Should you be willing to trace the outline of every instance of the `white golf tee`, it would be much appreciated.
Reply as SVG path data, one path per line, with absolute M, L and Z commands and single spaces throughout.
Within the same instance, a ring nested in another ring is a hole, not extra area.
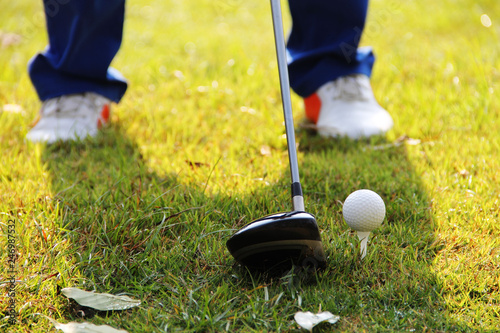
M 357 231 L 357 234 L 360 241 L 360 248 L 361 260 L 362 258 L 363 260 L 367 253 L 367 246 L 369 238 L 370 232 L 371 231 Z

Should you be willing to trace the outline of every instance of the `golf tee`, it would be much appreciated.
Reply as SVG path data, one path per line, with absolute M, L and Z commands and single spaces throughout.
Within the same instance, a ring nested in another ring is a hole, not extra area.
M 367 250 L 367 246 L 370 233 L 369 231 L 357 231 L 357 234 L 360 241 L 360 249 L 361 259 L 364 259 L 365 255 L 366 257 Z

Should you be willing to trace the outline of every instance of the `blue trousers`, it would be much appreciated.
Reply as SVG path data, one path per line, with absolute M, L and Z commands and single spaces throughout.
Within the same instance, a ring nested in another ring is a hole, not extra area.
M 126 0 L 44 0 L 44 4 L 49 38 L 49 45 L 45 51 L 34 56 L 29 63 L 29 75 L 41 101 L 67 94 L 87 92 L 96 92 L 118 103 L 127 89 L 126 79 L 116 70 L 109 67 L 121 44 Z M 367 15 L 368 0 L 288 0 L 293 23 L 287 46 L 289 61 L 289 73 L 291 86 L 298 95 L 305 97 L 313 93 L 322 85 L 341 76 L 357 73 L 363 73 L 369 76 L 374 62 L 374 56 L 370 49 L 357 48 Z

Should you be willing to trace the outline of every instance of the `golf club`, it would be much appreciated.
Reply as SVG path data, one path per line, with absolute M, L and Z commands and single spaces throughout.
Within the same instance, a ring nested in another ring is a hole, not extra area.
M 294 265 L 318 268 L 324 267 L 326 262 L 318 226 L 314 216 L 305 211 L 302 190 L 300 185 L 293 119 L 288 72 L 286 57 L 286 49 L 283 29 L 280 0 L 271 0 L 271 7 L 282 98 L 291 177 L 292 183 L 291 188 L 293 211 L 289 212 L 273 214 L 253 221 L 234 234 L 226 243 L 228 250 L 239 263 L 251 269 L 266 270 L 282 269 Z

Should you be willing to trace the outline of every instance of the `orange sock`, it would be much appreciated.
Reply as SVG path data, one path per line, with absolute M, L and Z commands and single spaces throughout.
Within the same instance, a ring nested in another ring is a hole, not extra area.
M 321 106 L 321 101 L 317 94 L 313 92 L 313 94 L 305 98 L 304 99 L 306 117 L 310 120 L 315 124 L 317 123 Z

